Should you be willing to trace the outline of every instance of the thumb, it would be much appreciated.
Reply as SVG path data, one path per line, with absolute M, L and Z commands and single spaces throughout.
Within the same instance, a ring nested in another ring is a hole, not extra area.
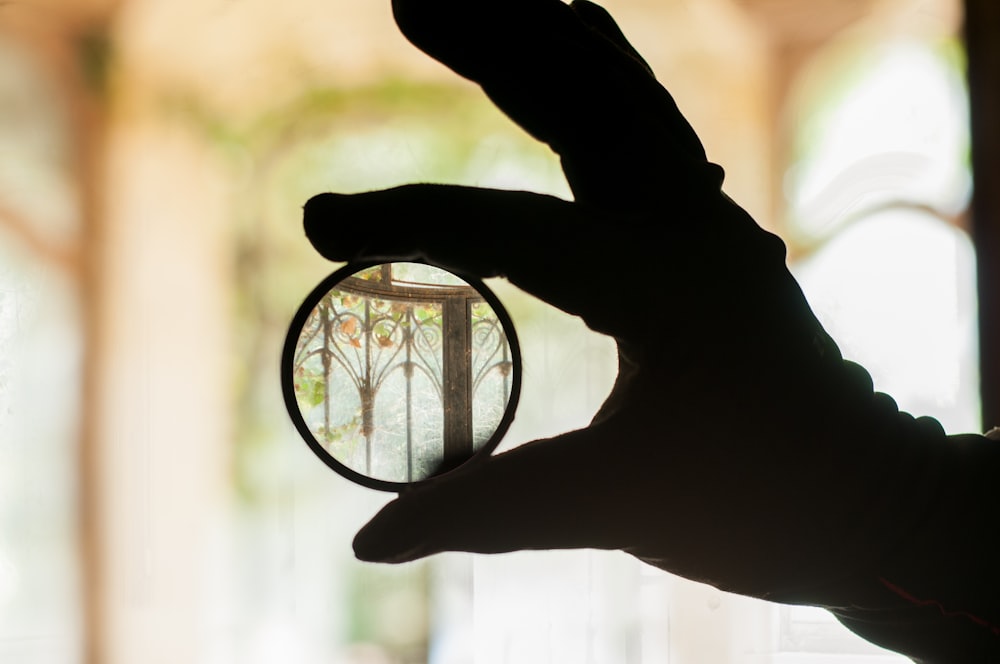
M 621 548 L 628 544 L 628 488 L 622 486 L 622 475 L 609 462 L 608 448 L 602 444 L 607 434 L 602 427 L 592 427 L 547 440 L 530 443 L 453 474 L 440 477 L 406 493 L 382 509 L 357 535 L 353 543 L 356 557 L 364 561 L 402 563 L 445 551 L 497 553 L 528 549 Z

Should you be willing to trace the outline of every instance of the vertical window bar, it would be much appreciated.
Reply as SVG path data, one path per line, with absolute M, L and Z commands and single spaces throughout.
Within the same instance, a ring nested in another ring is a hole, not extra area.
M 365 472 L 370 475 L 372 464 L 372 437 L 374 433 L 374 413 L 375 389 L 373 375 L 372 349 L 371 306 L 369 297 L 364 296 L 364 349 L 365 363 L 361 397 L 362 405 L 362 432 L 365 442 Z
M 469 300 L 463 296 L 445 298 L 442 314 L 443 338 L 445 342 L 443 350 L 443 376 L 444 416 L 443 456 L 446 466 L 454 459 L 467 459 L 472 453 L 471 392 L 471 314 Z
M 413 481 L 413 442 L 412 430 L 413 426 L 412 399 L 412 386 L 413 372 L 412 349 L 413 338 L 412 334 L 415 318 L 413 311 L 413 304 L 407 307 L 405 318 L 407 324 L 402 332 L 405 346 L 405 362 L 404 367 L 406 402 L 406 444 L 407 478 L 408 483 Z
M 333 342 L 332 323 L 330 313 L 329 298 L 325 298 L 321 301 L 319 313 L 323 336 L 323 344 L 320 352 L 323 372 L 323 387 L 325 391 L 323 400 L 324 430 L 323 435 L 326 440 L 330 436 L 332 424 L 330 399 L 328 398 L 332 367 L 331 348 Z

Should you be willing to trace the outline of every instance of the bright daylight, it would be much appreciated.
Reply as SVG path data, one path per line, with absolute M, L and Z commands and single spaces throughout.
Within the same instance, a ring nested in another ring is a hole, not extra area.
M 505 117 L 479 89 L 422 53 L 399 33 L 387 0 L 90 0 L 59 3 L 28 0 L 0 6 L 0 662 L 34 664 L 904 664 L 910 660 L 853 635 L 824 610 L 764 602 L 683 579 L 613 550 L 530 551 L 496 555 L 446 553 L 396 566 L 360 562 L 350 548 L 356 531 L 394 496 L 341 478 L 311 451 L 284 408 L 279 367 L 287 327 L 308 293 L 338 267 L 312 249 L 302 230 L 302 204 L 320 191 L 355 193 L 413 182 L 438 182 L 572 196 L 556 155 Z M 604 4 L 674 98 L 726 175 L 725 191 L 788 247 L 788 262 L 817 316 L 847 358 L 863 365 L 903 411 L 937 418 L 948 432 L 980 432 L 976 254 L 969 230 L 972 193 L 967 64 L 961 0 L 768 1 L 762 0 L 608 0 Z M 341 463 L 385 481 L 421 480 L 447 453 L 447 427 L 461 426 L 480 445 L 492 435 L 510 394 L 511 353 L 493 311 L 467 288 L 403 276 L 396 301 L 351 282 L 328 295 L 305 323 L 296 359 L 297 404 L 316 441 Z M 617 360 L 613 340 L 501 279 L 489 280 L 515 325 L 523 361 L 521 401 L 499 450 L 587 426 L 615 382 Z M 461 324 L 483 332 L 457 352 L 472 383 L 460 421 L 443 413 L 442 303 L 411 299 L 435 289 L 468 300 Z M 484 248 L 504 238 L 506 230 L 469 218 L 469 232 Z M 671 301 L 638 313 L 608 300 L 613 314 L 671 321 Z M 596 262 L 577 269 L 612 281 L 629 279 Z M 713 496 L 730 489 L 708 475 L 702 485 Z M 330 393 L 351 394 L 330 406 Z

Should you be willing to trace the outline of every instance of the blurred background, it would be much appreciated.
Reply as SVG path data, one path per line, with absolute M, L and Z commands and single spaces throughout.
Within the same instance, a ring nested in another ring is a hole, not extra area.
M 305 293 L 336 267 L 313 253 L 301 233 L 301 204 L 320 191 L 352 192 L 422 180 L 569 194 L 554 155 L 522 134 L 471 85 L 421 54 L 398 35 L 386 0 L 14 0 L 0 4 L 0 661 L 22 663 L 389 664 L 478 662 L 871 664 L 905 661 L 849 635 L 823 611 L 768 605 L 675 578 L 615 553 L 585 551 L 494 556 L 445 555 L 397 568 L 355 562 L 349 540 L 388 496 L 352 485 L 328 471 L 297 436 L 282 406 L 277 365 L 286 326 Z M 959 0 L 606 0 L 607 6 L 674 96 L 728 176 L 726 191 L 789 244 L 790 261 L 816 311 L 849 358 L 861 362 L 906 411 L 938 417 L 950 432 L 979 431 L 975 251 L 970 237 L 971 165 L 962 4 Z M 616 373 L 612 343 L 500 281 L 492 284 L 512 315 L 524 349 L 524 395 L 505 446 L 585 425 L 607 393 Z

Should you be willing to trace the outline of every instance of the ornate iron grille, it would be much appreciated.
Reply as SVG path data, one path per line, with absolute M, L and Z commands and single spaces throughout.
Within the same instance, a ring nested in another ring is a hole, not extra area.
M 475 289 L 446 273 L 422 266 L 386 263 L 363 271 L 341 281 L 320 300 L 305 322 L 295 351 L 294 378 L 298 405 L 312 433 L 328 453 L 344 465 L 369 477 L 394 482 L 423 480 L 445 467 L 466 461 L 496 431 L 510 397 L 512 365 L 507 337 L 495 312 Z M 420 278 L 434 277 L 439 283 L 417 282 L 407 271 Z

